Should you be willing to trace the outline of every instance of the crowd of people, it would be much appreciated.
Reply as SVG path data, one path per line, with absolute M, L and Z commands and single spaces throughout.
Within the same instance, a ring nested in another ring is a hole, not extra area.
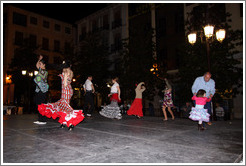
M 85 116 L 90 117 L 95 108 L 94 103 L 94 97 L 95 89 L 92 81 L 94 76 L 89 75 L 83 86 L 85 96 L 85 100 L 83 110 L 75 110 L 71 107 L 70 102 L 73 95 L 73 90 L 71 84 L 73 77 L 73 72 L 71 68 L 72 65 L 67 61 L 63 61 L 61 66 L 62 72 L 58 75 L 61 79 L 61 97 L 57 102 L 51 103 L 46 103 L 46 94 L 49 90 L 49 86 L 47 82 L 48 73 L 45 67 L 45 62 L 42 55 L 40 55 L 36 66 L 39 72 L 34 79 L 35 84 L 36 82 L 35 99 L 38 112 L 38 120 L 33 123 L 39 124 L 47 124 L 47 118 L 59 119 L 60 127 L 63 128 L 68 127 L 68 130 L 73 130 L 74 127 L 84 120 Z M 194 121 L 198 121 L 198 130 L 202 131 L 206 129 L 205 122 L 209 125 L 211 125 L 212 116 L 211 105 L 212 98 L 215 92 L 215 83 L 211 76 L 211 72 L 206 72 L 203 76 L 197 77 L 194 82 L 191 89 L 193 95 L 192 99 L 194 104 L 188 102 L 181 108 L 183 117 L 188 118 Z M 121 91 L 118 76 L 111 79 L 113 86 L 112 84 L 108 97 L 110 97 L 110 104 L 102 106 L 102 108 L 99 112 L 101 116 L 113 119 L 122 119 L 122 115 L 126 114 L 130 116 L 136 116 L 138 119 L 144 117 L 142 99 L 143 93 L 146 89 L 144 81 L 136 84 L 135 93 L 136 93 L 135 98 L 131 104 L 130 104 L 125 101 L 121 106 Z M 168 80 L 164 77 L 165 87 L 163 91 L 164 95 L 162 103 L 162 110 L 164 118 L 163 121 L 168 121 L 167 110 L 171 116 L 171 120 L 175 120 L 175 115 L 173 111 L 175 107 L 172 98 L 172 87 Z M 218 120 L 222 120 L 224 116 L 224 110 L 217 102 L 216 107 L 216 116 Z M 154 116 L 154 111 L 153 104 L 149 102 L 149 107 L 150 115 Z

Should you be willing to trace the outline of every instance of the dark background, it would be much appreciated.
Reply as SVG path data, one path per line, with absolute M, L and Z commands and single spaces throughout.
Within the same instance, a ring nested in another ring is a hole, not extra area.
M 58 20 L 73 24 L 74 23 L 79 20 L 103 8 L 107 6 L 109 4 L 107 3 L 64 3 L 58 2 L 60 3 L 4 3 L 4 5 L 12 5 L 19 8 L 40 14 L 44 16 L 50 17 Z

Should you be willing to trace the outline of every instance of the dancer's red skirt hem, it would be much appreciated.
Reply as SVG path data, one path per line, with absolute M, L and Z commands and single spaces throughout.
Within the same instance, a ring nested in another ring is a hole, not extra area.
M 73 125 L 75 126 L 80 123 L 84 119 L 84 115 L 82 111 L 83 110 L 74 110 L 69 114 L 65 112 L 60 111 L 59 108 L 60 107 L 54 107 L 53 104 L 42 104 L 38 105 L 38 110 L 40 114 L 49 118 L 53 118 L 54 119 L 59 118 L 58 122 L 62 124 L 66 124 L 69 128 L 69 125 Z
M 142 103 L 142 99 L 140 98 L 135 98 L 130 108 L 127 112 L 128 115 L 135 115 L 141 117 L 143 117 L 143 113 L 142 108 L 143 108 Z

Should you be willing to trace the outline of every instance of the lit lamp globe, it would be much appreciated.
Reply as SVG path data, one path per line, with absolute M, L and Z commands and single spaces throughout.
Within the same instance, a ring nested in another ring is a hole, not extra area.
M 22 70 L 22 75 L 26 75 L 27 71 L 26 70 Z
M 213 36 L 214 26 L 210 25 L 208 25 L 204 27 L 204 33 L 207 39 L 208 38 L 209 38 Z
M 188 40 L 190 44 L 194 44 L 196 41 L 196 33 L 192 33 L 188 35 Z
M 216 38 L 220 43 L 225 39 L 225 35 L 226 33 L 224 29 L 221 29 L 217 31 L 216 34 Z
M 38 71 L 34 71 L 34 72 L 35 77 L 38 73 Z

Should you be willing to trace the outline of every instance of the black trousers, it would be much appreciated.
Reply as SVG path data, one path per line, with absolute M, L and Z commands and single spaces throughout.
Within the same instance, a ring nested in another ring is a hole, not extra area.
M 43 104 L 41 103 L 46 103 L 46 97 L 47 99 L 46 94 L 47 93 L 43 93 L 40 91 L 37 93 L 35 93 L 35 101 L 36 109 L 38 109 L 38 105 Z M 42 116 L 39 112 L 38 110 L 38 121 L 42 122 L 46 122 L 47 121 L 47 117 L 46 116 Z
M 93 93 L 89 91 L 90 92 L 86 92 L 85 97 L 84 112 L 87 114 L 91 114 L 93 112 L 94 108 L 94 98 Z

